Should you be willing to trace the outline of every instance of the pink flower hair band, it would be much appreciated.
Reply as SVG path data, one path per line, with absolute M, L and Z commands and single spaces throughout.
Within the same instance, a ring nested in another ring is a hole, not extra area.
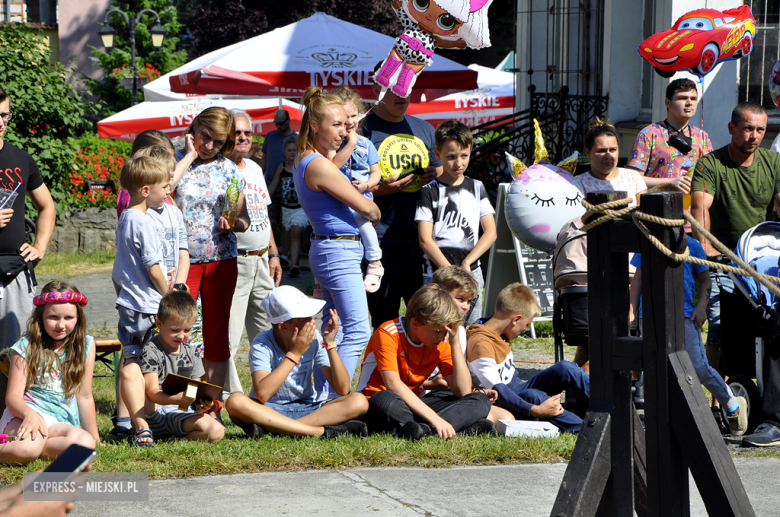
M 87 298 L 84 294 L 67 291 L 65 292 L 49 292 L 40 294 L 34 297 L 33 303 L 36 307 L 50 303 L 76 303 L 86 307 L 88 302 Z

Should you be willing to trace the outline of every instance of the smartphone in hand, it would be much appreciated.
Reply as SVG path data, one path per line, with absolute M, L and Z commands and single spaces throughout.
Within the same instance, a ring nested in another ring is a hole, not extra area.
M 421 168 L 417 168 L 403 173 L 399 175 L 396 181 L 399 181 L 409 176 L 410 175 L 414 175 L 418 176 L 424 174 L 425 170 Z

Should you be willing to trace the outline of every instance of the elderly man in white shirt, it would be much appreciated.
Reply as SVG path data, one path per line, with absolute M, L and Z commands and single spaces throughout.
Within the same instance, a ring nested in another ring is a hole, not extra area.
M 266 314 L 261 308 L 261 302 L 272 289 L 278 286 L 281 280 L 282 270 L 268 215 L 268 206 L 271 200 L 261 167 L 253 161 L 245 158 L 245 154 L 251 150 L 253 132 L 251 118 L 244 110 L 232 109 L 236 124 L 236 146 L 231 158 L 237 165 L 240 173 L 246 181 L 244 197 L 251 223 L 246 232 L 236 235 L 238 251 L 238 282 L 234 293 L 230 316 L 229 331 L 231 356 L 224 388 L 225 398 L 232 392 L 243 392 L 234 361 L 245 326 L 250 343 L 258 333 L 271 327 Z

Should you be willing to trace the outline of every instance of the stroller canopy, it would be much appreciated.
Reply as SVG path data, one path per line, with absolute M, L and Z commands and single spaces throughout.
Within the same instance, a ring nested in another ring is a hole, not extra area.
M 778 277 L 778 260 L 780 256 L 780 222 L 764 222 L 746 231 L 740 238 L 735 251 L 736 255 L 760 273 Z M 751 277 L 747 276 L 733 275 L 733 278 L 744 286 L 754 301 L 758 303 L 765 303 L 773 308 L 777 302 L 776 298 L 768 289 L 757 282 Z

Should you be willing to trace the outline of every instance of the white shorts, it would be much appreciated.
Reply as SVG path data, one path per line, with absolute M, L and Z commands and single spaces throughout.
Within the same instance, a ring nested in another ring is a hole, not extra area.
M 11 421 L 15 418 L 7 407 L 0 418 L 0 433 L 4 433 L 6 428 Z M 52 416 L 42 412 L 37 408 L 33 406 L 28 406 L 32 409 L 38 413 L 43 419 L 47 427 L 57 424 L 62 423 Z
M 290 231 L 293 225 L 305 228 L 309 225 L 309 221 L 303 209 L 303 208 L 292 209 L 290 208 L 282 207 L 282 223 L 286 231 Z

